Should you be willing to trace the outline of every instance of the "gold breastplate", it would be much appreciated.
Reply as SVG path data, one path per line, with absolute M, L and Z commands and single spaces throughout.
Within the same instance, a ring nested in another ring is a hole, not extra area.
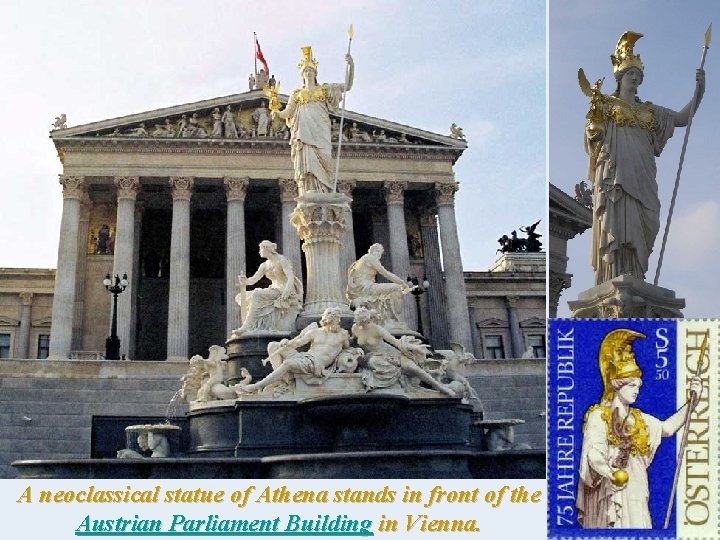
M 585 421 L 592 412 L 598 408 L 601 412 L 601 418 L 606 426 L 606 433 L 608 444 L 620 448 L 631 455 L 637 455 L 646 456 L 649 452 L 649 435 L 647 425 L 640 410 L 632 408 L 630 410 L 630 415 L 632 418 L 632 423 L 627 423 L 622 427 L 624 435 L 618 434 L 618 426 L 613 426 L 612 409 L 610 406 L 596 404 L 590 407 L 586 413 L 585 417 Z
M 309 89 L 304 88 L 296 89 L 293 93 L 293 98 L 296 103 L 300 104 L 304 104 L 312 102 L 319 102 L 326 101 L 327 97 L 327 89 L 326 84 Z
M 606 117 L 615 122 L 618 127 L 638 127 L 654 133 L 655 120 L 651 102 L 636 103 L 632 104 L 613 96 L 606 96 L 608 106 L 605 112 Z

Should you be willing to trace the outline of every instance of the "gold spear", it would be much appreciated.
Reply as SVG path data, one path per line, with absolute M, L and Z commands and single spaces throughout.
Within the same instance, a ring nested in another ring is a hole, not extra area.
M 338 179 L 340 162 L 340 155 L 342 143 L 342 137 L 344 120 L 345 110 L 345 102 L 347 90 L 344 90 L 343 93 L 340 122 L 339 126 L 338 145 L 336 160 L 336 164 L 333 187 L 333 191 L 335 193 Z M 352 40 L 354 35 L 353 25 L 351 23 L 347 31 L 348 41 L 348 45 L 347 54 L 350 54 Z M 346 66 L 346 74 L 345 81 L 347 81 L 347 72 L 348 66 Z
M 689 424 L 691 415 L 697 405 L 698 399 L 698 395 L 693 391 L 691 391 L 684 422 L 683 430 L 673 482 L 664 523 L 664 528 L 668 530 L 678 482 L 683 460 L 685 448 L 687 444 Z M 709 329 L 705 334 L 700 350 L 700 354 L 696 370 L 695 377 L 699 377 L 704 362 L 704 358 L 707 353 L 709 333 Z
M 689 113 L 688 124 L 686 129 L 673 192 L 669 209 L 668 218 L 666 224 L 654 280 L 654 285 L 658 286 L 659 277 L 662 265 L 667 240 L 677 194 L 687 146 L 690 131 L 695 111 L 699 90 L 699 82 L 697 82 Z M 705 34 L 700 69 L 703 69 L 708 49 L 710 45 L 712 24 L 710 24 Z

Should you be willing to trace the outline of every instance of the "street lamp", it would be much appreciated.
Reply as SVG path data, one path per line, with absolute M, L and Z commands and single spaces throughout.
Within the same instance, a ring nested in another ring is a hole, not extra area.
M 106 340 L 106 347 L 105 358 L 108 360 L 120 360 L 120 340 L 117 334 L 117 307 L 118 295 L 124 291 L 128 285 L 127 274 L 123 274 L 122 279 L 116 274 L 113 279 L 108 272 L 103 282 L 105 289 L 113 295 L 113 308 L 111 326 L 111 335 Z
M 418 330 L 422 335 L 423 329 L 420 302 L 420 297 L 426 292 L 429 287 L 429 281 L 425 275 L 421 283 L 416 276 L 411 277 L 408 275 L 406 279 L 407 284 L 411 289 L 411 293 L 415 297 L 418 326 Z

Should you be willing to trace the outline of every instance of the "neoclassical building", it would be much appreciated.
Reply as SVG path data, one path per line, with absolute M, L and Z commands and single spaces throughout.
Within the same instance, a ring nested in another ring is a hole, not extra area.
M 86 358 L 103 352 L 110 324 L 111 298 L 101 283 L 107 274 L 127 274 L 129 286 L 119 297 L 117 318 L 122 357 L 149 360 L 179 359 L 206 352 L 210 345 L 224 343 L 231 330 L 240 326 L 240 309 L 234 300 L 238 273 L 253 273 L 261 261 L 257 251 L 260 240 L 272 240 L 293 263 L 296 275 L 304 275 L 301 241 L 288 221 L 297 197 L 286 128 L 281 120 L 270 121 L 263 92 L 258 90 L 57 130 L 50 133 L 60 158 L 63 208 L 49 347 L 50 358 Z M 446 348 L 452 340 L 473 351 L 473 339 L 455 217 L 454 199 L 458 187 L 452 167 L 466 148 L 466 141 L 347 111 L 345 119 L 338 189 L 352 198 L 352 217 L 341 248 L 341 274 L 376 241 L 385 246 L 384 265 L 398 276 L 426 277 L 430 285 L 420 305 L 421 330 L 436 348 Z M 412 329 L 419 325 L 415 300 L 408 294 L 405 313 Z
M 63 205 L 57 270 L 0 268 L 0 378 L 5 408 L 0 423 L 4 435 L 0 456 L 0 478 L 14 477 L 13 460 L 112 457 L 125 443 L 123 426 L 165 419 L 190 355 L 206 355 L 210 344 L 223 344 L 232 330 L 240 326 L 240 310 L 234 300 L 238 273 L 253 273 L 261 261 L 257 246 L 264 238 L 276 242 L 299 276 L 305 276 L 301 242 L 288 221 L 297 197 L 286 130 L 268 119 L 262 92 L 255 91 L 52 131 L 51 138 L 60 156 Z M 478 358 L 465 373 L 482 398 L 486 419 L 524 419 L 516 430 L 516 444 L 544 448 L 545 360 L 545 254 L 505 254 L 487 271 L 463 272 L 453 203 L 458 186 L 452 168 L 467 147 L 465 141 L 348 111 L 346 117 L 338 189 L 352 197 L 352 215 L 341 248 L 342 273 L 376 241 L 384 245 L 383 265 L 399 276 L 426 277 L 430 287 L 419 299 L 407 294 L 405 314 L 411 328 L 420 328 L 435 350 L 448 348 L 451 341 L 461 343 Z M 129 287 L 119 295 L 118 315 L 121 355 L 133 362 L 103 360 L 111 317 L 111 296 L 102 284 L 106 274 L 127 274 Z M 118 441 L 102 426 L 117 425 Z M 490 223 L 484 234 L 495 234 Z M 186 362 L 156 362 L 171 358 Z

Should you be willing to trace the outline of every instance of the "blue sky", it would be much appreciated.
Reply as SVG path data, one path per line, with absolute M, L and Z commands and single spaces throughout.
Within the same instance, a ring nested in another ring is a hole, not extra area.
M 132 0 L 121 2 L 105 0 L 44 1 L 4 2 L 0 6 L 0 64 L 3 68 L 0 103 L 5 132 L 0 150 L 0 238 L 2 267 L 55 267 L 62 200 L 57 178 L 62 169 L 47 134 L 54 117 L 66 112 L 69 126 L 245 91 L 253 65 L 252 32 L 256 31 L 271 69 L 287 91 L 298 83 L 296 66 L 300 46 L 311 45 L 320 65 L 320 81 L 337 82 L 343 78 L 347 27 L 352 22 L 356 31 L 352 50 L 356 65 L 355 85 L 347 100 L 348 109 L 447 135 L 452 121 L 464 128 L 470 146 L 454 169 L 462 187 L 455 200 L 465 270 L 486 270 L 494 259 L 498 236 L 543 218 L 539 231 L 546 232 L 545 105 L 545 5 L 538 1 L 428 1 L 376 0 L 241 2 L 232 1 Z
M 582 66 L 591 82 L 605 76 L 604 92 L 613 91 L 614 82 L 610 58 L 619 37 L 627 29 L 645 34 L 636 44 L 635 52 L 641 56 L 645 68 L 644 79 L 638 91 L 640 98 L 678 111 L 691 99 L 695 86 L 695 71 L 700 63 L 704 34 L 710 22 L 716 21 L 715 35 L 705 63 L 707 87 L 701 106 L 693 121 L 676 203 L 660 277 L 659 285 L 672 289 L 687 301 L 685 317 L 702 317 L 718 315 L 717 272 L 720 267 L 720 192 L 717 161 L 717 120 L 720 116 L 720 72 L 717 45 L 720 41 L 720 3 L 712 0 L 696 0 L 691 2 L 640 0 L 633 1 L 605 0 L 601 3 L 552 0 L 549 10 L 549 144 L 549 180 L 568 193 L 574 194 L 574 185 L 587 177 L 587 156 L 583 148 L 583 132 L 589 99 L 581 93 L 577 81 L 577 70 Z M 657 160 L 659 192 L 661 204 L 661 228 L 649 266 L 648 281 L 653 280 L 679 160 L 685 129 L 679 127 Z M 594 283 L 589 260 L 590 236 L 589 231 L 568 243 L 568 272 L 574 274 L 573 287 L 562 294 L 558 316 L 568 316 L 567 300 L 576 299 L 578 293 L 591 287 Z

